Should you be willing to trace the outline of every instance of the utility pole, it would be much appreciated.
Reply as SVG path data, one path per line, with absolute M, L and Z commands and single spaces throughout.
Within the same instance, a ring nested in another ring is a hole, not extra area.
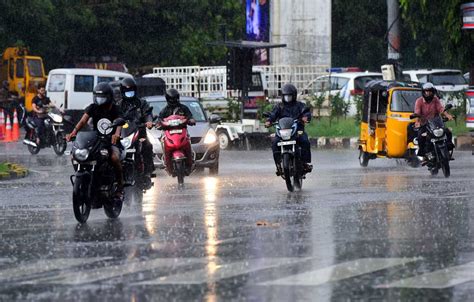
M 387 29 L 388 51 L 388 59 L 390 63 L 394 65 L 396 79 L 401 79 L 402 77 L 401 63 L 400 22 L 400 6 L 398 0 L 387 0 Z

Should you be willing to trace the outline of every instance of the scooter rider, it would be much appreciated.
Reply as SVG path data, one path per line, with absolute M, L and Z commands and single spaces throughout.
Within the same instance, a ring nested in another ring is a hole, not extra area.
M 52 101 L 46 95 L 45 84 L 39 84 L 37 88 L 37 95 L 33 98 L 32 103 L 32 107 L 33 119 L 36 126 L 37 132 L 36 144 L 39 146 L 40 144 L 40 140 L 43 138 L 45 129 L 45 120 L 47 117 L 46 108 L 51 107 L 56 107 Z M 59 111 L 63 112 L 62 110 Z
M 66 135 L 66 140 L 70 141 L 72 137 L 75 137 L 82 127 L 88 123 L 89 118 L 92 118 L 93 126 L 95 131 L 98 131 L 98 122 L 106 119 L 112 122 L 123 115 L 118 105 L 114 104 L 113 89 L 110 84 L 103 82 L 96 85 L 93 91 L 93 103 L 87 107 L 81 119 L 70 134 Z M 118 145 L 120 141 L 121 126 L 117 126 L 113 131 L 113 134 L 111 138 L 111 144 L 109 148 L 109 160 L 114 169 L 118 188 L 117 187 L 115 198 L 122 199 L 123 197 L 123 187 L 124 187 L 122 167 L 120 160 L 121 150 Z
M 139 123 L 145 123 L 146 128 L 151 129 L 153 126 L 153 115 L 150 106 L 144 99 L 140 99 L 137 95 L 137 86 L 135 80 L 132 78 L 125 78 L 121 81 L 120 88 L 121 96 L 122 98 L 120 103 L 121 111 L 125 114 L 124 118 L 127 120 L 133 120 Z M 153 147 L 147 137 L 146 129 L 142 127 L 139 130 L 139 139 L 145 139 L 142 144 L 142 154 L 144 166 L 144 172 L 148 174 L 153 172 L 154 168 L 153 159 Z M 131 108 L 137 108 L 134 110 Z
M 429 82 L 422 85 L 422 97 L 420 97 L 416 100 L 414 113 L 419 115 L 420 117 L 416 119 L 415 123 L 415 127 L 420 128 L 418 132 L 418 139 L 419 149 L 418 156 L 424 156 L 426 153 L 426 125 L 429 120 L 440 114 L 444 115 L 448 120 L 453 120 L 453 118 L 449 113 L 444 111 L 444 107 L 441 103 L 440 100 L 436 94 L 436 89 L 432 83 Z M 455 147 L 452 142 L 452 134 L 450 130 L 446 128 L 446 133 L 448 144 L 448 149 L 451 150 Z
M 167 106 L 163 108 L 159 114 L 158 118 L 157 127 L 161 126 L 161 121 L 166 118 L 172 115 L 180 115 L 185 117 L 188 121 L 188 125 L 194 125 L 197 123 L 193 117 L 192 113 L 189 108 L 185 105 L 180 103 L 180 97 L 179 93 L 176 89 L 172 88 L 167 90 L 166 89 L 165 97 L 167 102 Z M 192 168 L 193 160 L 192 151 L 190 147 L 185 151 L 187 160 L 187 166 L 189 172 Z
M 311 118 L 311 114 L 309 111 L 301 117 L 301 114 L 307 106 L 304 103 L 297 101 L 297 90 L 295 86 L 291 84 L 286 84 L 281 88 L 282 103 L 275 106 L 272 111 L 265 124 L 266 127 L 270 127 L 272 123 L 273 123 L 284 117 L 290 117 L 296 119 L 302 117 L 301 118 L 301 123 L 298 123 L 298 131 L 304 131 L 304 123 L 310 122 Z M 305 164 L 305 172 L 311 172 L 312 168 L 311 159 L 310 143 L 306 132 L 305 132 L 297 138 L 297 143 L 301 146 L 302 152 L 301 151 L 302 160 Z M 272 149 L 275 163 L 277 168 L 276 175 L 282 175 L 281 160 L 281 154 L 280 149 L 277 144 L 281 139 L 276 135 L 272 145 Z

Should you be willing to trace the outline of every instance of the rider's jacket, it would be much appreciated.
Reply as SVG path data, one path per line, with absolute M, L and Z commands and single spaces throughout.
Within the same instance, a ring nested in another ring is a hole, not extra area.
M 279 104 L 275 105 L 267 121 L 273 123 L 284 117 L 289 117 L 295 119 L 299 118 L 301 113 L 306 107 L 304 103 L 297 101 L 293 101 L 295 102 L 285 103 L 283 102 Z M 311 119 L 311 112 L 309 111 L 303 115 L 307 117 L 309 122 Z M 298 130 L 304 130 L 304 123 L 298 123 Z
M 139 123 L 152 122 L 153 120 L 152 112 L 151 112 L 149 104 L 143 99 L 136 97 L 127 99 L 125 102 L 122 98 L 119 104 L 122 112 L 125 114 L 124 118 L 127 120 L 133 120 Z M 135 107 L 137 110 L 128 110 Z
M 178 115 L 185 116 L 188 120 L 193 118 L 193 116 L 190 110 L 186 105 L 179 103 L 178 105 L 174 106 L 170 106 L 168 105 L 164 108 L 163 108 L 159 114 L 159 121 L 161 121 L 166 118 L 172 115 Z

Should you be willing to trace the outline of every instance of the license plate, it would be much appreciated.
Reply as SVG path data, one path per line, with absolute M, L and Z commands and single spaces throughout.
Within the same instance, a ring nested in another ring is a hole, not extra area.
M 278 142 L 277 145 L 280 146 L 291 145 L 295 145 L 296 143 L 296 141 L 286 141 L 282 142 Z
M 174 130 L 170 130 L 170 134 L 176 134 L 181 133 L 184 131 L 181 129 L 172 129 Z
M 79 165 L 77 164 L 84 165 L 89 165 L 93 166 L 91 165 L 96 165 L 96 161 L 92 161 L 80 163 L 75 160 L 73 160 L 73 164 Z
M 127 148 L 126 153 L 132 153 L 136 152 L 136 149 L 128 149 Z

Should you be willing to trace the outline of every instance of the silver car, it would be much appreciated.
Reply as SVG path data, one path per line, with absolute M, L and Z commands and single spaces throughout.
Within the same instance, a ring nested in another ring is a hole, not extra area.
M 188 97 L 181 97 L 180 102 L 189 108 L 196 122 L 196 126 L 188 126 L 188 132 L 191 139 L 192 149 L 194 153 L 196 169 L 201 170 L 204 168 L 209 168 L 210 174 L 218 174 L 219 166 L 219 153 L 220 149 L 218 140 L 212 124 L 217 124 L 220 120 L 219 116 L 213 114 L 208 118 L 201 104 L 196 98 Z M 148 130 L 148 137 L 153 146 L 155 167 L 162 169 L 164 168 L 163 157 L 163 150 L 161 141 L 162 131 L 156 129 Z M 153 115 L 158 115 L 167 104 L 164 96 L 150 96 L 145 98 L 148 103 L 153 107 Z

